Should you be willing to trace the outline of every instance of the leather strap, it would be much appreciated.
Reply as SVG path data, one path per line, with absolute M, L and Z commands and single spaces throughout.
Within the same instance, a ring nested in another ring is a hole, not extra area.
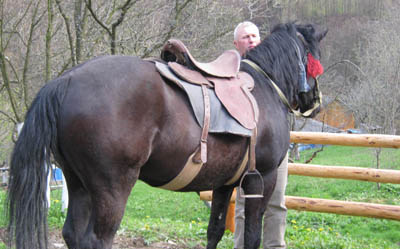
M 196 152 L 194 152 L 188 159 L 183 169 L 182 170 L 176 177 L 166 184 L 159 187 L 165 189 L 174 191 L 179 190 L 185 187 L 192 182 L 195 177 L 197 176 L 201 169 L 203 165 L 203 163 L 195 163 L 193 159 L 194 155 L 195 156 Z
M 249 167 L 249 171 L 251 172 L 256 170 L 256 160 L 255 149 L 257 137 L 257 127 L 253 129 L 253 134 L 250 139 L 250 143 L 249 160 L 250 160 Z
M 250 90 L 247 85 L 242 85 L 241 88 L 243 92 L 244 92 L 246 96 L 249 100 L 252 106 L 252 107 L 254 114 L 254 120 L 255 122 L 253 130 L 254 129 L 255 129 L 258 122 L 259 112 L 258 105 L 255 98 L 254 97 L 251 93 Z
M 203 126 L 201 138 L 201 159 L 202 163 L 206 163 L 207 161 L 207 141 L 209 128 L 210 122 L 210 99 L 208 91 L 208 89 L 205 85 L 201 85 L 204 99 L 204 113 Z

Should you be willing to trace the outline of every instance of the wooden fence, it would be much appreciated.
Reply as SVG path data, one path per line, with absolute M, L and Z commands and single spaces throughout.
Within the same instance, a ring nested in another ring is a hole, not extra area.
M 400 206 L 376 204 L 370 203 L 330 200 L 313 198 L 286 196 L 286 208 L 305 211 L 322 212 L 349 215 L 400 220 Z M 386 170 L 366 168 L 341 166 L 329 166 L 289 163 L 288 168 L 289 174 L 317 177 L 358 180 L 376 182 L 400 184 L 400 170 Z M 290 141 L 294 143 L 317 144 L 324 144 L 348 146 L 369 147 L 396 148 L 400 148 L 400 136 L 361 134 L 343 134 L 315 132 L 291 132 L 290 137 Z M 227 218 L 227 229 L 234 231 L 234 209 L 235 193 L 232 196 Z M 200 200 L 212 200 L 212 191 L 200 192 Z

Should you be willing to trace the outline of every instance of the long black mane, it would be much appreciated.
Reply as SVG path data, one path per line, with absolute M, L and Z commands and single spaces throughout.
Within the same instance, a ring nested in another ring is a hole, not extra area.
M 249 59 L 259 65 L 280 88 L 285 94 L 289 101 L 292 101 L 293 97 L 297 96 L 298 87 L 299 63 L 299 58 L 296 51 L 295 41 L 302 55 L 304 55 L 304 49 L 296 34 L 298 32 L 296 24 L 292 23 L 288 23 L 286 24 L 279 24 L 273 28 L 271 34 L 264 39 L 260 44 L 245 55 L 245 59 Z M 271 84 L 260 74 L 253 75 L 259 82 L 263 82 L 266 84 Z

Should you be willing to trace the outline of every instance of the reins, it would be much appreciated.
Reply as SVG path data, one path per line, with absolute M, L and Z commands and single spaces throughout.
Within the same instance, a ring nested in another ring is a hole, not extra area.
M 316 84 L 316 88 L 319 94 L 319 95 L 312 108 L 304 112 L 303 113 L 297 110 L 295 110 L 290 106 L 289 102 L 283 92 L 262 68 L 252 61 L 248 60 L 249 59 L 245 59 L 241 61 L 246 63 L 258 72 L 264 75 L 269 81 L 275 89 L 277 92 L 280 98 L 286 107 L 293 113 L 297 116 L 308 117 L 312 114 L 312 112 L 318 108 L 321 104 L 322 94 L 319 89 L 318 79 L 316 78 L 315 77 Z

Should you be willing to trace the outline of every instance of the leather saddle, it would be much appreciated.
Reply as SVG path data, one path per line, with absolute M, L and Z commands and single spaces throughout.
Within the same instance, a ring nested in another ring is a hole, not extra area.
M 209 88 L 214 88 L 216 95 L 232 117 L 236 119 L 241 125 L 250 130 L 255 128 L 258 118 L 258 108 L 255 100 L 250 92 L 254 86 L 253 78 L 249 74 L 239 71 L 241 58 L 239 54 L 236 50 L 227 50 L 212 62 L 204 63 L 196 61 L 187 48 L 180 40 L 171 39 L 163 46 L 161 54 L 161 59 L 167 62 L 170 69 L 180 78 L 186 81 L 194 84 L 203 85 Z
M 187 82 L 201 86 L 204 100 L 204 111 L 203 128 L 201 140 L 201 160 L 204 164 L 207 159 L 207 137 L 210 121 L 210 102 L 207 89 L 214 88 L 216 95 L 231 116 L 239 122 L 245 128 L 252 130 L 256 128 L 258 117 L 258 109 L 257 104 L 253 96 L 250 92 L 254 86 L 253 78 L 249 74 L 239 71 L 241 58 L 238 52 L 234 50 L 227 50 L 212 62 L 207 63 L 197 62 L 185 45 L 180 40 L 170 39 L 163 47 L 161 53 L 161 59 L 168 64 L 169 69 L 179 78 Z M 166 74 L 159 68 L 157 68 L 160 74 L 172 81 L 182 88 L 178 80 L 170 75 Z

